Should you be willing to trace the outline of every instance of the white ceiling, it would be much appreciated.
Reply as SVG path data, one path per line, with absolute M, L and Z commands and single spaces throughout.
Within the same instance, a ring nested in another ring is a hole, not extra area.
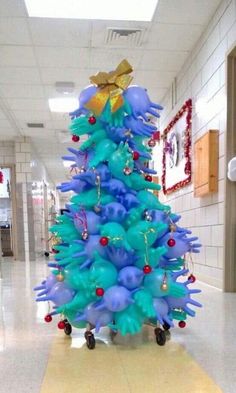
M 60 160 L 60 156 L 65 153 L 68 142 L 63 144 L 61 131 L 66 130 L 69 123 L 68 115 L 54 114 L 50 113 L 47 101 L 49 97 L 59 96 L 54 87 L 56 81 L 71 81 L 75 83 L 77 95 L 89 82 L 89 76 L 100 70 L 108 71 L 115 68 L 123 58 L 127 58 L 134 68 L 134 82 L 147 88 L 153 101 L 160 102 L 178 72 L 218 6 L 220 0 L 159 0 L 158 6 L 152 22 L 87 21 L 75 20 L 28 18 L 23 0 L 0 0 L 0 139 L 11 139 L 18 135 L 26 135 L 31 137 L 37 151 L 44 162 L 51 177 L 56 183 L 65 179 L 65 171 Z M 107 27 L 130 27 L 143 29 L 143 40 L 140 47 L 113 47 L 105 43 L 106 31 Z M 46 125 L 44 129 L 29 129 L 25 124 L 29 122 L 42 122 Z

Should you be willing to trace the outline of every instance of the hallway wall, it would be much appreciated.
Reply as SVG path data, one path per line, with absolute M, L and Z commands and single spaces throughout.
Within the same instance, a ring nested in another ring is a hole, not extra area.
M 225 180 L 226 173 L 225 152 L 226 112 L 226 55 L 236 40 L 236 0 L 223 0 L 220 5 L 203 35 L 191 53 L 180 73 L 176 76 L 177 92 L 177 100 L 173 108 L 171 88 L 162 102 L 164 108 L 161 118 L 161 132 L 189 97 L 193 99 L 192 143 L 210 129 L 219 129 L 219 169 L 218 192 L 209 196 L 194 199 L 192 184 L 164 198 L 171 206 L 174 211 L 182 215 L 181 225 L 189 228 L 199 237 L 203 247 L 200 254 L 194 255 L 194 271 L 199 278 L 222 289 L 223 283 L 223 255 Z M 160 172 L 161 162 L 160 147 L 157 147 L 154 152 L 156 169 Z
M 0 165 L 6 166 L 9 165 L 13 166 L 15 170 L 12 179 L 14 186 L 12 190 L 15 203 L 15 220 L 14 233 L 16 257 L 20 260 L 28 259 L 35 260 L 35 254 L 41 254 L 48 246 L 47 240 L 48 240 L 47 226 L 51 224 L 51 219 L 50 210 L 52 207 L 53 198 L 57 193 L 54 183 L 51 180 L 41 159 L 37 155 L 29 137 L 19 136 L 13 141 L 8 140 L 4 141 L 0 141 Z

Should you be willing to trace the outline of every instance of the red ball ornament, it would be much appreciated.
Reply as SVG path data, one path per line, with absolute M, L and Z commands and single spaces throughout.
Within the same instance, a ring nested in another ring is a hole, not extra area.
M 52 321 L 52 316 L 49 314 L 44 317 L 45 322 L 46 322 L 48 323 Z
M 62 321 L 59 321 L 57 326 L 59 327 L 57 328 L 63 330 L 65 327 L 66 326 L 65 322 L 61 320 Z
M 170 238 L 167 242 L 168 246 L 170 247 L 174 247 L 176 243 L 176 241 L 172 238 Z
M 148 142 L 148 146 L 151 147 L 155 147 L 156 143 L 157 142 L 153 139 L 150 139 Z
M 149 274 L 152 270 L 151 266 L 149 265 L 145 265 L 143 268 L 144 275 L 145 274 Z
M 94 125 L 96 122 L 96 118 L 94 116 L 90 116 L 88 120 L 88 122 L 92 125 Z
M 153 133 L 152 137 L 154 140 L 155 141 L 160 141 L 160 131 L 157 131 Z
M 133 160 L 138 160 L 140 156 L 139 152 L 135 151 L 133 153 Z
M 178 325 L 179 325 L 180 328 L 185 328 L 186 326 L 186 322 L 184 321 L 179 321 Z
M 146 181 L 151 182 L 152 182 L 152 176 L 150 175 L 146 175 L 145 178 Z
M 72 141 L 74 142 L 78 142 L 80 139 L 80 137 L 76 135 L 72 135 Z
M 196 277 L 192 274 L 190 276 L 189 274 L 188 280 L 192 281 L 190 282 L 193 283 L 196 281 Z
M 96 295 L 102 297 L 104 294 L 104 289 L 102 288 L 97 288 L 96 291 Z
M 132 169 L 130 167 L 126 167 L 123 169 L 123 173 L 127 176 L 128 176 L 132 173 Z
M 109 241 L 110 240 L 106 237 L 101 237 L 99 241 L 102 246 L 107 246 L 107 245 Z

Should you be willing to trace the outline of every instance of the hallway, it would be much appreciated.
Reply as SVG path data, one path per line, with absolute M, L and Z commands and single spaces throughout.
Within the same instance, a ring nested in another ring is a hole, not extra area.
M 182 393 L 235 393 L 236 379 L 235 364 L 236 348 L 232 342 L 236 333 L 235 321 L 236 315 L 236 295 L 222 292 L 204 284 L 197 284 L 204 292 L 196 297 L 202 303 L 204 308 L 198 312 L 198 318 L 189 320 L 186 329 L 173 329 L 171 340 L 162 348 L 155 344 L 152 329 L 146 327 L 141 335 L 130 338 L 116 337 L 112 344 L 108 333 L 105 329 L 101 332 L 95 351 L 88 351 L 81 331 L 74 329 L 71 340 L 60 331 L 55 335 L 55 323 L 45 324 L 43 319 L 47 311 L 47 305 L 42 303 L 36 304 L 32 296 L 32 289 L 45 275 L 47 271 L 46 263 L 41 259 L 35 263 L 15 262 L 5 258 L 1 265 L 1 278 L 0 283 L 2 304 L 0 318 L 0 377 L 1 383 L 0 392 L 34 393 L 87 392 L 91 393 L 106 392 L 144 392 L 151 393 L 159 391 Z

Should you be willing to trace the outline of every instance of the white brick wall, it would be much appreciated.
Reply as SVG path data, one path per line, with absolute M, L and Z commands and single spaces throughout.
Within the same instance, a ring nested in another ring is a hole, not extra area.
M 4 165 L 13 164 L 15 163 L 15 157 L 14 146 L 14 142 L 12 141 L 1 141 L 0 144 L 0 165 Z
M 226 112 L 226 72 L 225 61 L 227 53 L 236 43 L 236 0 L 223 0 L 205 31 L 196 45 L 177 77 L 177 104 L 172 111 L 171 104 L 171 90 L 167 94 L 162 103 L 164 107 L 161 119 L 161 129 L 163 130 L 188 97 L 193 99 L 192 141 L 195 141 L 209 129 L 218 129 L 220 133 L 219 138 L 219 172 L 218 193 L 202 198 L 194 198 L 192 184 L 165 198 L 166 203 L 170 204 L 175 212 L 183 215 L 180 225 L 191 227 L 193 233 L 199 236 L 203 245 L 201 254 L 194 256 L 195 265 L 194 269 L 199 278 L 218 287 L 222 287 L 223 279 L 223 243 L 224 221 L 224 190 L 226 173 L 225 150 Z M 161 161 L 157 158 L 154 163 L 159 171 Z M 195 105 L 200 99 L 206 104 L 200 107 Z M 161 153 L 157 151 L 154 157 Z

